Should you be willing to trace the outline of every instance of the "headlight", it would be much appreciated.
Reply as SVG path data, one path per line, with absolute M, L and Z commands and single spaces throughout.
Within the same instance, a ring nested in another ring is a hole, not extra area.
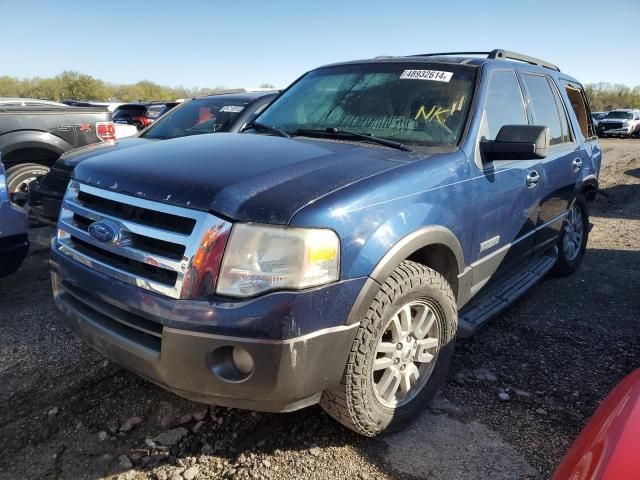
M 263 226 L 251 224 L 239 224 L 234 226 L 225 251 L 217 287 L 217 293 L 224 295 L 244 297 L 275 289 L 301 289 L 320 285 L 339 280 L 339 239 L 332 230 Z

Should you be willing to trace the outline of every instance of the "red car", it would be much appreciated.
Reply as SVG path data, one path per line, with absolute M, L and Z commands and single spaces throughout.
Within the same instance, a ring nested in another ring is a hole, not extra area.
M 602 403 L 588 423 L 565 457 L 554 475 L 553 480 L 640 480 L 640 369 L 637 369 L 619 383 Z

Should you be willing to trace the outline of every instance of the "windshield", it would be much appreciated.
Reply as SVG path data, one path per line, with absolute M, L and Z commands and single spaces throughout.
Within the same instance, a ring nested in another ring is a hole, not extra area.
M 165 139 L 176 138 L 190 135 L 220 132 L 227 132 L 232 127 L 235 120 L 250 101 L 248 100 L 210 97 L 195 99 L 171 110 L 165 114 L 141 136 L 152 139 Z
M 633 117 L 632 113 L 631 112 L 619 111 L 611 111 L 613 112 L 609 112 L 606 116 L 607 119 L 632 119 Z
M 374 63 L 329 67 L 312 71 L 296 83 L 258 117 L 257 121 L 295 135 L 296 131 L 303 129 L 322 130 L 332 128 L 371 135 L 410 145 L 425 146 L 454 146 L 459 141 L 470 102 L 475 76 L 475 68 L 455 65 L 438 65 L 412 62 L 408 63 Z

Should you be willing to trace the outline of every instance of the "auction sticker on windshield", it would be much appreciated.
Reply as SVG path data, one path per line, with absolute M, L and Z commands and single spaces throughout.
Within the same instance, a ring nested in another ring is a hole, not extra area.
M 433 70 L 404 70 L 401 75 L 399 79 L 412 79 L 425 80 L 445 82 L 449 82 L 454 72 L 439 71 Z
M 242 106 L 223 106 L 220 110 L 220 112 L 234 113 L 238 113 L 242 111 L 245 108 Z

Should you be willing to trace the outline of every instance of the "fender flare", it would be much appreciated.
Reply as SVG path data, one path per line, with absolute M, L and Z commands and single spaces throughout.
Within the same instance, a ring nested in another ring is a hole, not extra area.
M 63 153 L 74 148 L 71 144 L 60 138 L 48 132 L 33 130 L 22 130 L 6 133 L 0 137 L 0 148 L 4 156 L 16 151 L 27 148 L 39 148 L 50 151 L 58 156 Z
M 590 174 L 583 179 L 577 186 L 576 191 L 574 194 L 580 192 L 580 193 L 584 192 L 587 188 L 593 188 L 597 192 L 599 188 L 599 184 L 598 179 L 595 174 Z M 595 193 L 592 198 L 587 198 L 587 201 L 593 201 L 595 197 Z
M 421 228 L 410 233 L 398 241 L 382 258 L 377 264 L 365 282 L 353 305 L 345 324 L 352 324 L 358 322 L 365 315 L 375 296 L 384 282 L 398 265 L 416 251 L 431 245 L 443 245 L 452 251 L 455 258 L 459 276 L 465 271 L 463 251 L 460 244 L 454 233 L 445 227 L 432 225 Z

